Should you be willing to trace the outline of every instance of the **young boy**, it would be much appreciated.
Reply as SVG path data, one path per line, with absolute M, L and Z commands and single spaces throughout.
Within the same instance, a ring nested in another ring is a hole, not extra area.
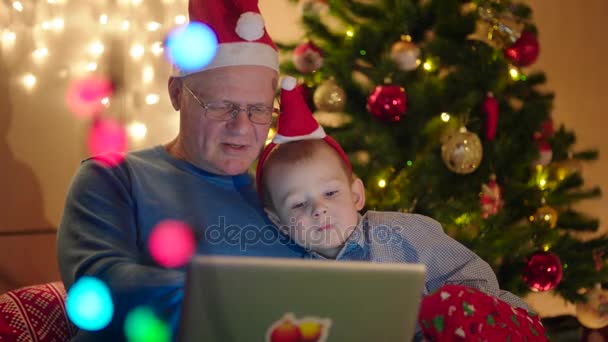
M 542 326 L 537 318 L 527 312 L 528 307 L 522 300 L 509 292 L 500 290 L 496 277 L 489 265 L 468 249 L 444 233 L 439 223 L 425 216 L 393 212 L 368 211 L 363 215 L 358 214 L 365 204 L 365 190 L 362 181 L 353 175 L 350 163 L 340 145 L 326 134 L 313 117 L 302 96 L 295 88 L 296 80 L 287 76 L 282 82 L 281 105 L 277 134 L 263 152 L 258 163 L 256 180 L 267 214 L 274 224 L 297 243 L 307 249 L 309 258 L 385 262 L 421 263 L 426 265 L 427 275 L 419 323 L 428 339 L 442 340 L 455 338 L 476 341 L 480 338 L 499 338 L 510 336 L 511 341 L 520 340 L 516 337 L 528 336 L 534 340 L 544 340 Z M 477 313 L 471 303 L 475 303 L 479 309 Z

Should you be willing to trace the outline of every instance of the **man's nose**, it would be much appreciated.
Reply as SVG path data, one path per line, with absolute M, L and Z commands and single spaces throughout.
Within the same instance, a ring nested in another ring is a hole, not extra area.
M 247 108 L 243 108 L 239 107 L 238 110 L 234 110 L 232 113 L 232 117 L 227 124 L 230 129 L 235 132 L 241 133 L 245 133 L 251 126 L 251 122 L 249 119 L 248 112 Z M 242 111 L 245 114 L 241 114 Z

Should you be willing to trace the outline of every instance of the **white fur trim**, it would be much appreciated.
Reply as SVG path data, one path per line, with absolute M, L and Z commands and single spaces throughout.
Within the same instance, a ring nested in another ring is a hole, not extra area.
M 284 76 L 281 82 L 281 88 L 289 91 L 294 89 L 297 83 L 296 79 L 294 77 L 290 76 Z
M 267 44 L 254 42 L 237 42 L 235 43 L 227 43 L 219 44 L 216 56 L 211 63 L 204 68 L 200 70 L 189 72 L 183 71 L 174 65 L 173 76 L 180 77 L 206 70 L 229 66 L 250 65 L 264 66 L 279 72 L 279 63 L 277 51 Z
M 248 41 L 253 41 L 261 38 L 264 34 L 264 22 L 263 18 L 259 13 L 251 12 L 244 12 L 239 18 L 237 22 L 235 30 L 238 36 Z
M 319 126 L 316 130 L 311 133 L 307 135 L 298 136 L 292 137 L 288 137 L 277 134 L 274 137 L 272 141 L 276 144 L 280 144 L 295 141 L 308 140 L 319 139 L 323 139 L 326 135 L 326 134 L 321 126 Z

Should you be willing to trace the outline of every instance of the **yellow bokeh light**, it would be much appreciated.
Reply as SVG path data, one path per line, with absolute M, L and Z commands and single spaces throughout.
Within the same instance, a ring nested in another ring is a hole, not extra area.
M 550 246 L 548 245 L 544 245 L 543 249 L 546 253 L 550 248 Z
M 519 71 L 515 68 L 510 68 L 509 73 L 513 80 L 518 80 L 519 76 Z
M 350 38 L 354 37 L 354 31 L 351 29 L 350 29 L 346 31 L 346 36 Z
M 546 179 L 540 179 L 539 182 L 539 187 L 542 189 L 544 189 L 547 184 L 547 183 Z
M 386 185 L 386 181 L 383 179 L 382 179 L 378 181 L 378 185 L 380 188 L 384 188 Z
M 441 114 L 441 120 L 444 122 L 449 122 L 450 118 L 450 117 L 449 113 L 445 112 Z
M 135 121 L 130 124 L 129 123 L 128 130 L 127 128 L 130 137 L 135 141 L 139 141 L 143 140 L 146 136 L 147 132 L 147 128 L 146 125 L 140 122 Z
M 186 21 L 186 16 L 182 15 L 177 15 L 175 18 L 175 24 L 180 25 L 184 24 Z

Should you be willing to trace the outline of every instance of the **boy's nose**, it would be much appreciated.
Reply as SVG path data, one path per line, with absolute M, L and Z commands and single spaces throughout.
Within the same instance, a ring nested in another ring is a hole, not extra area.
M 321 215 L 327 214 L 327 207 L 321 204 L 317 204 L 319 205 L 316 205 L 313 211 L 313 215 L 314 217 L 318 217 Z

